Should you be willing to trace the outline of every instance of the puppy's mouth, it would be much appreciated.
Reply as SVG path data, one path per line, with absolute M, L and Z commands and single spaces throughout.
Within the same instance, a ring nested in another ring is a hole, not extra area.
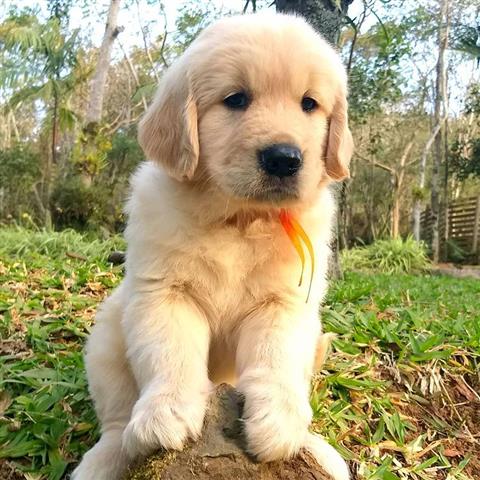
M 250 197 L 258 201 L 266 201 L 278 203 L 284 201 L 290 201 L 299 199 L 299 192 L 297 186 L 291 186 L 286 185 L 282 186 L 268 186 L 256 192 Z
M 229 196 L 241 201 L 254 202 L 261 208 L 274 206 L 277 207 L 282 207 L 296 203 L 302 199 L 300 180 L 299 175 L 291 176 L 287 178 L 282 178 L 264 175 L 262 172 L 256 172 L 256 175 L 252 175 L 251 172 L 246 171 L 244 176 L 238 174 L 230 180 L 227 176 L 227 181 L 217 183 L 221 190 Z
M 281 178 L 263 178 L 250 192 L 246 191 L 245 194 L 245 198 L 246 198 L 260 202 L 265 202 L 279 204 L 286 202 L 291 202 L 300 199 L 300 193 L 297 178 L 279 179 Z

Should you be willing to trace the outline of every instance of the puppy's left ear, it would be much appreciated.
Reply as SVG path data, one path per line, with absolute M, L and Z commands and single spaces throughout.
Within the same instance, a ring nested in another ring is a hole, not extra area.
M 353 150 L 354 145 L 352 136 L 348 124 L 348 107 L 345 94 L 343 92 L 338 94 L 330 119 L 327 149 L 326 154 L 326 171 L 329 177 L 337 181 L 340 181 L 349 177 L 349 165 Z
M 192 178 L 198 163 L 199 149 L 197 122 L 197 107 L 189 83 L 188 74 L 182 64 L 176 64 L 169 69 L 161 80 L 155 99 L 140 122 L 138 133 L 138 140 L 147 158 L 160 163 L 166 170 L 169 175 L 181 181 Z

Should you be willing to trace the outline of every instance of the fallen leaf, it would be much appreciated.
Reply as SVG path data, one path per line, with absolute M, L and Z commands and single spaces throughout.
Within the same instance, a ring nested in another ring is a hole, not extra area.
M 5 391 L 0 391 L 0 415 L 4 415 L 2 414 L 7 410 L 11 403 L 11 398 L 9 394 Z
M 443 455 L 447 457 L 457 457 L 462 456 L 462 453 L 455 449 L 451 448 L 448 448 L 444 450 Z

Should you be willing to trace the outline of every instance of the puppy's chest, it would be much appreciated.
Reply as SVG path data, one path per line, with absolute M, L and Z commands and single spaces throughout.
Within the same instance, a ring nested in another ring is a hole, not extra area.
M 238 298 L 248 291 L 252 284 L 262 283 L 266 277 L 270 277 L 274 271 L 279 276 L 286 263 L 294 259 L 292 255 L 292 248 L 280 226 L 259 223 L 253 225 L 246 229 L 240 229 L 232 227 L 216 228 L 196 237 L 189 247 L 177 258 L 177 262 L 181 262 L 184 266 L 181 270 L 188 280 L 194 284 L 199 293 L 207 295 L 217 304 L 217 299 L 211 297 L 220 297 L 225 300 Z
M 240 231 L 232 228 L 211 232 L 203 237 L 199 243 L 197 253 L 197 259 L 198 263 L 214 273 L 222 280 L 228 280 L 230 285 L 243 280 L 253 274 L 260 275 L 263 270 L 271 268 L 273 264 L 281 263 L 279 244 L 283 243 L 283 239 L 278 237 L 275 233 L 267 230 Z
M 184 242 L 181 248 L 174 249 L 170 254 L 166 266 L 169 272 L 165 278 L 170 285 L 186 284 L 202 308 L 214 325 L 228 325 L 238 320 L 247 311 L 273 295 L 288 295 L 297 294 L 303 298 L 307 295 L 308 282 L 304 282 L 303 288 L 298 287 L 301 265 L 299 256 L 281 225 L 266 225 L 260 224 L 248 229 L 224 228 L 213 229 Z M 307 267 L 305 278 L 310 274 Z

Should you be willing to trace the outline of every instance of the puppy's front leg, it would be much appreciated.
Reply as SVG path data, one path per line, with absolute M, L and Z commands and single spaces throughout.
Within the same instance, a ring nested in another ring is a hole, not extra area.
M 249 451 L 262 461 L 269 461 L 288 458 L 294 455 L 303 447 L 307 448 L 336 480 L 348 480 L 349 476 L 347 466 L 338 453 L 321 438 L 307 432 L 312 416 L 309 400 L 310 380 L 314 361 L 316 345 L 320 328 L 317 309 L 310 306 L 290 304 L 279 299 L 275 299 L 260 308 L 244 322 L 241 329 L 237 354 L 237 366 L 239 373 L 238 389 L 245 395 L 244 416 L 246 437 Z
M 238 388 L 245 396 L 244 417 L 247 440 L 250 451 L 261 460 L 266 461 L 288 458 L 296 454 L 303 444 L 312 415 L 309 403 L 309 381 L 312 369 L 316 342 L 320 328 L 318 317 L 308 310 L 306 306 L 296 306 L 280 299 L 273 298 L 268 304 L 264 304 L 242 324 L 237 352 L 237 368 L 239 376 Z
M 210 386 L 207 371 L 207 361 L 209 341 L 209 329 L 207 320 L 188 293 L 182 290 L 171 289 L 167 291 L 136 294 L 126 310 L 123 324 L 127 345 L 127 354 L 140 390 L 140 397 L 133 409 L 132 415 L 123 435 L 123 446 L 130 456 L 145 455 L 161 447 L 176 449 L 181 449 L 187 437 L 197 438 L 201 431 Z

